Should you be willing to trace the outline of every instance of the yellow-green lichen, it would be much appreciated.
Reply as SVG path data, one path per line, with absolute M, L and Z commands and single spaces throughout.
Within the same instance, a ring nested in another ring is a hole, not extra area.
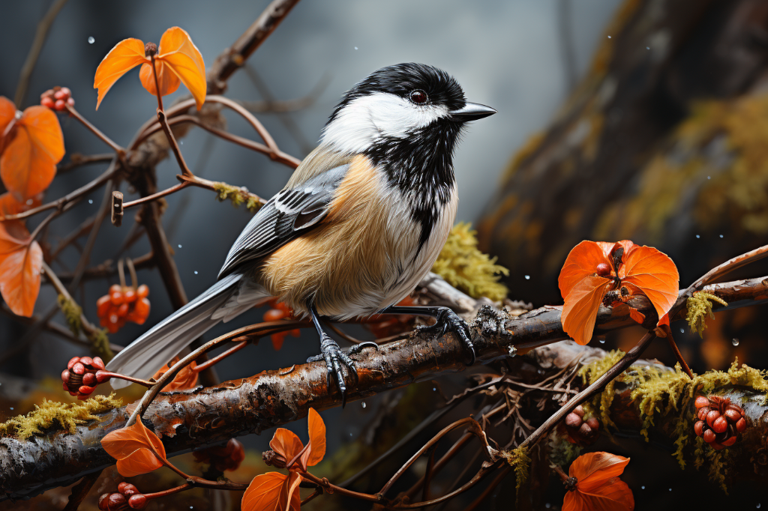
M 57 422 L 60 428 L 75 434 L 77 425 L 100 418 L 96 415 L 121 406 L 123 401 L 111 394 L 107 396 L 99 395 L 89 398 L 81 403 L 61 403 L 44 399 L 41 405 L 35 405 L 35 409 L 27 414 L 13 417 L 0 424 L 0 436 L 14 436 L 22 440 L 26 439 L 36 434 L 41 434 L 43 430 L 51 427 Z
M 716 319 L 712 310 L 714 300 L 724 306 L 728 305 L 726 301 L 711 293 L 701 291 L 693 294 L 687 301 L 687 314 L 686 319 L 691 329 L 699 334 L 703 339 L 703 332 L 707 327 L 706 318 Z
M 255 213 L 261 206 L 261 202 L 254 196 L 248 192 L 245 188 L 233 186 L 222 182 L 215 182 L 213 185 L 217 194 L 216 197 L 219 201 L 224 201 L 229 200 L 232 204 L 236 208 L 245 203 L 248 210 Z
M 561 466 L 568 466 L 581 454 L 582 448 L 576 444 L 569 441 L 563 436 L 557 433 L 556 428 L 550 435 L 548 445 L 549 458 L 552 463 Z
M 99 356 L 106 364 L 115 356 L 111 349 L 106 329 L 101 329 L 87 335 L 90 342 L 90 351 L 93 356 Z
M 57 301 L 59 307 L 64 314 L 67 325 L 74 336 L 77 337 L 82 327 L 82 323 L 81 319 L 82 315 L 82 308 L 74 302 L 74 300 L 68 298 L 59 293 Z
M 507 451 L 501 451 L 500 454 L 514 470 L 516 477 L 516 490 L 517 494 L 528 479 L 531 460 L 528 454 L 526 447 L 520 447 Z
M 475 298 L 485 296 L 495 301 L 501 301 L 508 295 L 508 288 L 499 282 L 500 276 L 509 274 L 509 270 L 499 265 L 495 264 L 496 260 L 481 252 L 477 247 L 476 231 L 472 230 L 470 223 L 458 223 L 453 228 L 432 270 L 453 286 Z
M 763 394 L 768 402 L 768 372 L 740 364 L 735 360 L 727 371 L 709 371 L 692 379 L 677 364 L 673 371 L 656 366 L 633 366 L 616 378 L 615 382 L 621 382 L 631 388 L 630 397 L 637 408 L 642 421 L 641 434 L 648 441 L 650 427 L 654 425 L 654 417 L 671 417 L 675 449 L 673 455 L 684 470 L 686 464 L 683 453 L 694 437 L 694 466 L 697 470 L 706 463 L 709 468 L 709 478 L 725 489 L 728 459 L 726 451 L 718 452 L 704 445 L 702 439 L 692 435 L 693 419 L 691 404 L 696 395 L 710 393 L 716 389 L 728 385 L 749 387 Z M 595 361 L 582 367 L 579 372 L 585 383 L 592 383 L 603 374 L 624 355 L 620 350 L 610 352 L 604 359 Z M 592 399 L 592 406 L 600 408 L 600 419 L 606 424 L 611 424 L 609 416 L 614 390 L 607 387 L 602 393 Z M 612 396 L 606 399 L 604 393 Z

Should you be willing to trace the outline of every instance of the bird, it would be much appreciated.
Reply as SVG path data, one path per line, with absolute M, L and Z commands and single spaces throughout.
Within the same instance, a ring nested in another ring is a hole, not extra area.
M 318 145 L 298 166 L 283 189 L 258 210 L 230 248 L 215 284 L 134 341 L 106 364 L 109 371 L 148 379 L 189 344 L 219 322 L 226 322 L 275 296 L 292 308 L 297 317 L 310 317 L 320 339 L 320 354 L 307 361 L 325 360 L 329 393 L 334 377 L 344 405 L 347 391 L 342 364 L 356 379 L 355 353 L 376 343 L 360 344 L 345 352 L 322 327 L 321 318 L 341 321 L 383 313 L 431 316 L 437 321 L 426 330 L 457 333 L 475 363 L 475 353 L 468 324 L 448 307 L 396 306 L 409 295 L 434 264 L 454 223 L 458 200 L 453 164 L 454 151 L 466 123 L 497 113 L 492 107 L 466 101 L 462 87 L 451 75 L 429 64 L 403 63 L 377 69 L 345 93 L 322 130 Z M 112 378 L 113 388 L 125 387 L 130 382 Z

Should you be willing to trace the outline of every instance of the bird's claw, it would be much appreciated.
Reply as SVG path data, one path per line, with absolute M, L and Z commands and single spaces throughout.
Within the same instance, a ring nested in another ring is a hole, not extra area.
M 471 352 L 471 360 L 469 365 L 473 365 L 476 360 L 476 356 L 473 343 L 471 339 L 471 332 L 468 324 L 451 309 L 446 307 L 441 307 L 435 317 L 436 321 L 433 325 L 419 326 L 418 330 L 422 332 L 428 332 L 432 333 L 439 332 L 442 337 L 449 330 L 455 332 L 465 346 Z
M 356 381 L 358 377 L 355 363 L 345 352 L 340 349 L 339 344 L 324 332 L 321 337 L 321 354 L 308 358 L 306 362 L 312 362 L 324 360 L 327 367 L 327 384 L 329 391 L 332 385 L 332 374 L 335 378 L 342 398 L 342 408 L 346 403 L 346 393 L 347 389 L 342 368 L 342 363 L 347 366 L 349 371 L 353 376 Z M 360 349 L 363 349 L 367 343 L 361 343 Z M 358 352 L 353 349 L 349 351 L 352 354 Z

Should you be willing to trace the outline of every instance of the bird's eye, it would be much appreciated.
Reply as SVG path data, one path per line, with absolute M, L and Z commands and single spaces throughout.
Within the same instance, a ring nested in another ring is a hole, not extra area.
M 423 104 L 427 102 L 428 98 L 427 93 L 422 90 L 415 90 L 410 93 L 410 100 L 417 104 Z

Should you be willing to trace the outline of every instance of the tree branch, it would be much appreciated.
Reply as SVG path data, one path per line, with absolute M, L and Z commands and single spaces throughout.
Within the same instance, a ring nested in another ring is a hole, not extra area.
M 224 441 L 230 438 L 263 431 L 305 417 L 310 406 L 320 410 L 341 405 L 341 399 L 336 387 L 328 389 L 324 362 L 295 365 L 291 370 L 269 370 L 249 378 L 230 381 L 212 387 L 159 395 L 150 405 L 144 418 L 163 439 L 169 456 Z M 58 431 L 26 441 L 9 438 L 0 438 L 0 488 L 6 498 L 20 498 L 34 495 L 52 487 L 71 484 L 85 475 L 115 463 L 98 444 L 105 434 L 125 425 L 133 407 L 129 406 L 104 413 L 100 421 L 81 425 L 74 434 Z M 361 399 L 390 389 L 433 378 L 441 373 L 464 370 L 466 356 L 463 344 L 451 333 L 441 336 L 421 334 L 382 346 L 377 350 L 367 349 L 355 356 L 360 380 L 348 390 L 348 400 Z M 507 356 L 524 347 L 537 347 L 567 338 L 560 323 L 560 307 L 544 307 L 513 319 L 505 318 L 488 307 L 480 310 L 473 323 L 473 336 L 478 359 L 485 363 Z M 716 294 L 730 303 L 729 308 L 758 303 L 768 298 L 768 276 L 707 286 L 705 290 Z M 596 329 L 598 334 L 634 325 L 626 310 L 601 308 Z M 649 318 L 655 318 L 652 305 L 643 297 L 630 302 Z M 673 320 L 681 319 L 685 311 L 680 310 Z

